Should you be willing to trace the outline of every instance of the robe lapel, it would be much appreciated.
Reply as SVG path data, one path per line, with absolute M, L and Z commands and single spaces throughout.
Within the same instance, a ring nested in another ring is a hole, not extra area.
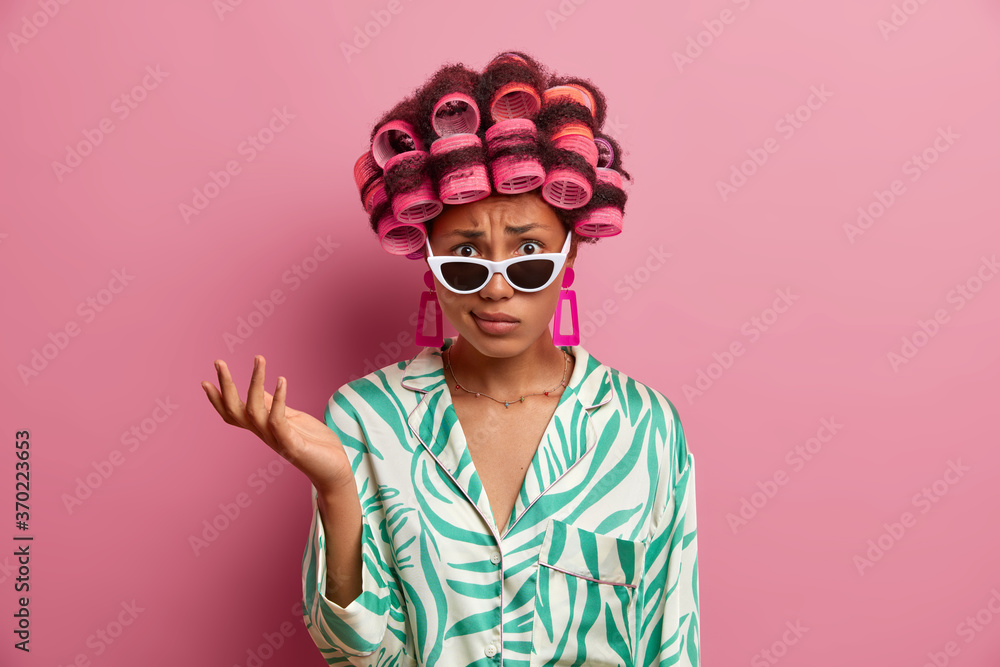
M 576 359 L 573 372 L 538 446 L 504 531 L 506 535 L 544 492 L 587 454 L 598 440 L 596 430 L 591 421 L 590 412 L 611 400 L 610 369 L 595 359 L 582 346 L 564 346 Z M 499 541 L 500 532 L 467 445 L 466 436 L 458 420 L 444 376 L 442 352 L 458 338 L 448 337 L 441 348 L 423 348 L 408 364 L 401 378 L 402 387 L 424 394 L 407 418 L 411 431 L 475 507 Z

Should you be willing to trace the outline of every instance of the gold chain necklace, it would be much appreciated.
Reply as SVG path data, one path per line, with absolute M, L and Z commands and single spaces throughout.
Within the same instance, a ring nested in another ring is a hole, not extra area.
M 451 371 L 456 380 L 456 388 L 476 395 L 477 397 L 484 396 L 504 405 L 507 409 L 511 401 L 501 401 L 481 392 L 473 392 L 460 385 L 450 361 L 451 346 L 446 350 L 447 356 L 445 366 Z M 566 376 L 569 355 L 564 350 L 560 349 L 564 356 L 564 368 L 562 381 L 552 389 L 537 393 L 525 395 L 522 395 L 519 399 L 522 403 L 527 396 L 542 395 L 548 396 L 550 392 L 555 391 L 559 386 L 566 387 Z

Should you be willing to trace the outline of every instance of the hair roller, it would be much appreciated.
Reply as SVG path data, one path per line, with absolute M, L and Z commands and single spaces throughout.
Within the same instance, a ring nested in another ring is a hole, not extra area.
M 592 195 L 596 177 L 594 170 L 597 163 L 598 149 L 593 140 L 593 117 L 588 109 L 578 102 L 562 97 L 556 97 L 543 107 L 536 119 L 541 134 L 548 137 L 543 144 L 543 164 L 546 170 L 546 179 L 542 186 L 542 197 L 553 206 L 566 209 L 575 209 L 586 205 Z
M 504 52 L 493 58 L 487 66 L 487 68 L 497 65 L 509 62 L 514 62 L 529 66 L 529 61 L 523 54 L 513 51 L 509 52 Z
M 364 203 L 366 212 L 370 215 L 374 211 L 375 207 L 382 203 L 387 201 L 387 195 L 384 183 L 384 178 L 380 175 L 364 193 Z
M 431 144 L 430 175 L 437 187 L 440 200 L 445 204 L 458 204 L 474 202 L 489 196 L 492 192 L 481 139 L 475 133 L 459 133 L 440 138 Z
M 371 227 L 385 252 L 417 260 L 423 259 L 432 222 L 447 206 L 471 203 L 495 194 L 514 195 L 538 189 L 544 201 L 555 208 L 560 221 L 588 242 L 622 233 L 626 194 L 621 184 L 632 177 L 622 167 L 623 152 L 617 141 L 602 130 L 608 109 L 603 93 L 586 78 L 551 75 L 544 65 L 522 51 L 501 51 L 480 71 L 461 64 L 445 63 L 406 98 L 395 105 L 372 126 L 369 149 L 354 165 L 354 178 Z
M 599 157 L 598 166 L 613 169 L 618 172 L 625 179 L 631 180 L 631 176 L 622 167 L 622 151 L 618 143 L 614 138 L 603 132 L 595 132 L 595 143 L 598 147 L 599 153 Z M 602 151 L 609 150 L 610 154 L 606 157 Z
M 480 123 L 480 117 L 478 107 L 474 99 L 470 96 L 460 92 L 455 92 L 442 97 L 435 106 L 432 112 L 431 121 L 434 131 L 441 137 L 445 137 L 455 134 L 470 133 L 475 134 L 478 130 Z
M 535 89 L 524 83 L 515 81 L 504 85 L 491 97 L 490 109 L 492 120 L 497 121 L 518 118 L 530 118 L 538 111 L 541 105 L 541 101 Z
M 599 168 L 610 168 L 615 158 L 615 151 L 611 143 L 602 137 L 598 136 L 593 139 L 598 150 L 598 161 L 596 166 Z
M 441 67 L 424 85 L 415 95 L 413 109 L 415 116 L 414 126 L 426 145 L 430 145 L 436 138 L 462 133 L 477 133 L 480 125 L 480 107 L 475 98 L 476 89 L 481 74 L 461 64 L 448 64 Z
M 371 214 L 375 204 L 377 204 L 380 197 L 384 198 L 384 188 L 382 182 L 382 170 L 376 163 L 370 149 L 356 161 L 354 168 L 355 181 L 364 207 L 367 213 Z
M 598 167 L 596 171 L 596 180 L 593 197 L 574 220 L 574 230 L 582 236 L 602 237 L 620 234 L 623 228 L 624 209 L 626 198 L 621 174 L 613 169 Z
M 376 163 L 370 149 L 358 158 L 354 166 L 354 178 L 360 194 L 363 193 L 366 187 L 370 186 L 371 182 L 380 175 L 382 170 Z
M 598 150 L 594 140 L 594 118 L 589 109 L 580 101 L 584 97 L 568 85 L 562 91 L 547 89 L 547 102 L 539 113 L 536 119 L 540 131 L 550 137 L 555 147 L 571 151 L 581 155 L 592 167 L 596 167 L 598 158 Z
M 375 160 L 379 167 L 386 169 L 386 165 L 390 158 L 403 153 L 413 151 L 424 151 L 424 146 L 419 135 L 412 124 L 404 120 L 397 119 L 388 121 L 379 128 L 373 137 L 371 151 Z
M 546 173 L 540 158 L 541 154 L 534 122 L 525 118 L 502 120 L 486 131 L 487 155 L 496 192 L 503 194 L 517 194 L 530 191 L 540 186 L 544 181 Z
M 602 128 L 606 120 L 607 104 L 603 93 L 588 79 L 577 77 L 558 76 L 550 78 L 548 88 L 560 88 L 564 86 L 577 89 L 593 103 L 588 105 L 594 119 L 596 129 Z
M 548 104 L 553 103 L 558 100 L 565 99 L 581 105 L 588 109 L 593 117 L 595 114 L 595 101 L 593 95 L 585 88 L 581 86 L 573 84 L 559 85 L 550 87 L 543 92 L 543 104 Z
M 594 182 L 596 179 L 594 167 L 581 155 L 569 150 L 553 147 L 544 154 L 546 175 L 541 191 L 544 199 L 553 206 L 565 209 L 575 209 L 586 205 L 593 195 Z
M 552 135 L 552 142 L 555 147 L 572 151 L 583 156 L 592 167 L 597 167 L 599 152 L 590 128 L 583 124 L 575 122 L 571 122 L 562 126 Z
M 429 153 L 422 150 L 414 150 L 395 155 L 387 160 L 384 178 L 387 196 L 391 203 L 393 214 L 398 221 L 416 223 L 423 222 L 438 215 L 443 209 L 443 204 L 438 198 L 431 180 L 427 166 Z
M 378 222 L 376 230 L 381 247 L 392 255 L 404 255 L 419 250 L 422 246 L 426 237 L 426 230 L 423 223 L 413 223 L 400 221 L 394 217 L 391 208 L 386 201 L 378 210 L 376 218 Z
M 540 91 L 547 77 L 540 65 L 524 54 L 517 52 L 505 52 L 494 58 L 486 67 L 481 78 L 477 96 L 482 107 L 488 109 L 492 121 L 496 122 L 517 118 L 532 118 L 542 106 Z

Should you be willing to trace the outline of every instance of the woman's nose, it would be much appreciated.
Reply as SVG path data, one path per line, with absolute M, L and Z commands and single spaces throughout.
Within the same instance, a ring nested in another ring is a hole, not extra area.
M 513 288 L 506 280 L 501 272 L 498 271 L 493 273 L 485 286 L 479 292 L 484 296 L 501 296 L 513 293 Z

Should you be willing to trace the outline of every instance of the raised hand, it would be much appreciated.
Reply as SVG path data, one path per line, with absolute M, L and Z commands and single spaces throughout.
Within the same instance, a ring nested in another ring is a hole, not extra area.
M 226 423 L 251 431 L 275 451 L 305 473 L 321 495 L 341 491 L 348 485 L 357 492 L 349 459 L 338 437 L 326 424 L 309 414 L 286 406 L 287 381 L 280 375 L 273 395 L 264 390 L 264 357 L 257 354 L 247 396 L 247 403 L 243 403 L 226 365 L 222 360 L 215 360 L 221 391 L 208 381 L 201 383 L 211 403 Z

